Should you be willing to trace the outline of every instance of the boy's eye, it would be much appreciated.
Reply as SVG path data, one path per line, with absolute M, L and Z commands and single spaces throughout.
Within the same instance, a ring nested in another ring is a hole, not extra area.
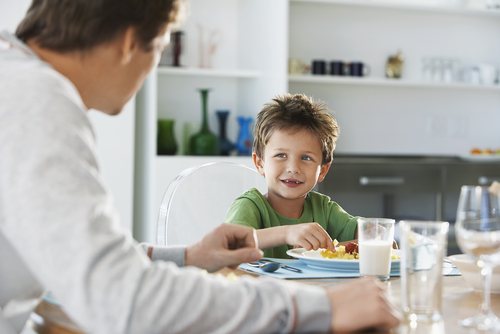
M 311 157 L 307 156 L 303 156 L 302 159 L 303 160 L 312 160 Z
M 286 158 L 286 154 L 280 153 L 275 156 L 282 158 Z

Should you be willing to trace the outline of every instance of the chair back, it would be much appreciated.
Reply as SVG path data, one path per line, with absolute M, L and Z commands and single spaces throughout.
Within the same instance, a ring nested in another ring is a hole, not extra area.
M 222 223 L 229 208 L 235 199 L 250 188 L 256 188 L 264 195 L 267 191 L 267 185 L 264 177 L 255 170 L 244 165 L 228 162 L 213 162 L 189 168 L 180 173 L 168 186 L 161 203 L 157 228 L 157 245 L 191 245 L 199 241 L 203 236 Z

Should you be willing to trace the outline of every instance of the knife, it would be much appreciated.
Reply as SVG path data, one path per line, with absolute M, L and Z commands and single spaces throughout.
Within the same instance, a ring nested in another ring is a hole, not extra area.
M 295 272 L 302 273 L 302 270 L 297 268 L 292 267 L 285 265 L 285 264 L 270 260 L 265 259 L 263 260 L 258 261 L 261 262 L 270 262 L 279 263 L 283 269 L 289 270 Z

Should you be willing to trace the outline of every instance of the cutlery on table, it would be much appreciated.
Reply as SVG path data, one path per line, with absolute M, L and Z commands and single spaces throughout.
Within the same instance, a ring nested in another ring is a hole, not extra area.
M 264 259 L 257 262 L 262 263 L 276 263 L 280 265 L 281 267 L 282 268 L 291 271 L 299 273 L 303 272 L 302 271 L 301 269 L 296 268 L 285 265 L 285 264 L 270 260 L 266 259 Z M 250 262 L 249 264 L 251 265 Z
M 273 272 L 277 270 L 281 267 L 281 264 L 280 263 L 272 262 L 250 262 L 249 265 L 260 268 L 261 269 L 266 272 Z

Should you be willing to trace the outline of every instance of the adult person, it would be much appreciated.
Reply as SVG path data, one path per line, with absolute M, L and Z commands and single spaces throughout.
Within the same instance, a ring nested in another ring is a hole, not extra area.
M 202 333 L 273 332 L 351 330 L 372 326 L 393 327 L 398 323 L 398 314 L 387 300 L 384 290 L 373 281 L 365 280 L 326 289 L 271 280 L 244 279 L 234 282 L 206 274 L 193 266 L 213 271 L 226 266 L 257 259 L 262 256 L 252 229 L 223 224 L 192 247 L 161 248 L 149 245 L 142 248 L 121 228 L 109 193 L 100 175 L 93 131 L 87 115 L 90 108 L 115 116 L 138 90 L 167 44 L 171 27 L 177 20 L 183 4 L 180 0 L 34 0 L 14 36 L 3 30 L 0 35 L 0 333 L 18 333 L 27 316 L 44 290 L 50 290 L 73 320 L 89 333 Z

